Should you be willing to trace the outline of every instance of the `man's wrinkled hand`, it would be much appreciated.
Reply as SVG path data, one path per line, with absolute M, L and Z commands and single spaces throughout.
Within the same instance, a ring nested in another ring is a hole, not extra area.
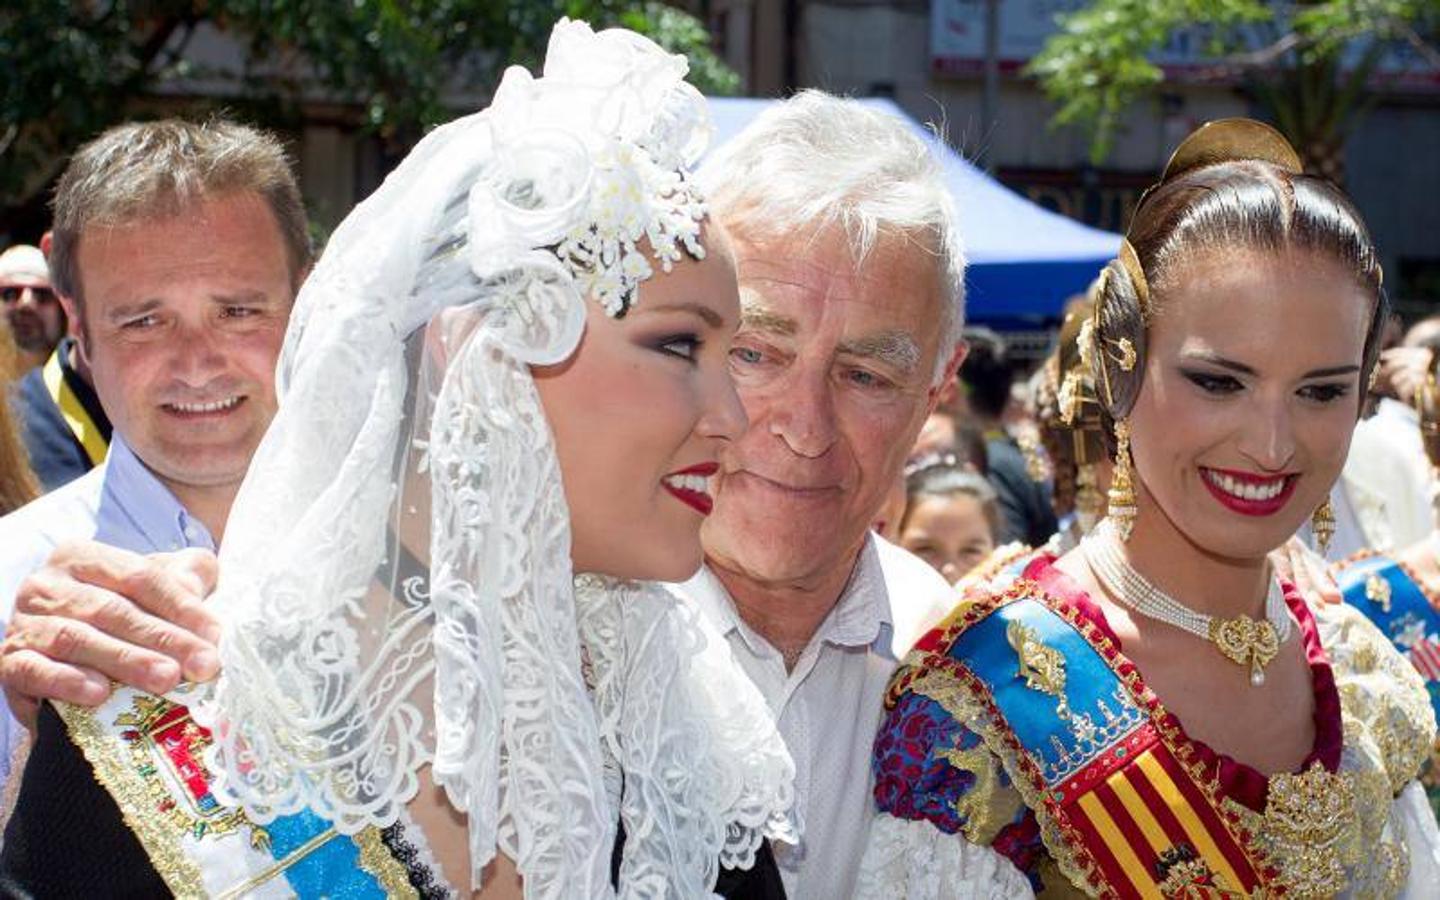
M 113 680 L 156 694 L 172 690 L 183 680 L 204 681 L 218 673 L 219 623 L 202 602 L 214 588 L 218 570 L 214 554 L 199 549 L 148 557 L 93 542 L 61 545 L 45 564 L 21 583 L 0 653 L 0 683 L 17 718 L 31 725 L 40 699 L 55 699 L 92 707 L 108 698 Z

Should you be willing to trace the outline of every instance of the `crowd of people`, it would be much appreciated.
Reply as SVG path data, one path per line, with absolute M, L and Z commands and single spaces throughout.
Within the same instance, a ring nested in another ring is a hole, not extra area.
M 1440 663 L 1440 535 L 1431 506 L 1440 439 L 1434 320 L 1400 333 L 1388 311 L 1377 254 L 1359 213 L 1336 186 L 1309 174 L 1280 134 L 1253 120 L 1211 122 L 1186 139 L 1140 204 L 1115 260 L 1067 307 L 1052 356 L 1031 372 L 988 329 L 966 326 L 960 215 L 925 144 L 881 111 L 812 90 L 778 104 L 701 164 L 709 126 L 683 61 L 635 34 L 557 23 L 541 75 L 508 69 L 488 108 L 431 132 L 314 256 L 290 161 L 273 135 L 228 120 L 129 122 L 77 150 L 56 187 L 52 231 L 0 256 L 10 403 L 0 405 L 0 682 L 6 691 L 0 893 L 6 896 L 691 897 L 1431 897 L 1440 887 L 1440 842 L 1432 779 Z

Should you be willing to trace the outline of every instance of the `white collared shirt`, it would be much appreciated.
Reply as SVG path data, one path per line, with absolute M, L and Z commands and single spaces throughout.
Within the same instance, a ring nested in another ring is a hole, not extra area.
M 775 854 L 786 893 L 791 900 L 828 900 L 851 897 L 873 814 L 870 767 L 872 744 L 881 717 L 884 692 L 892 673 L 911 645 L 948 612 L 955 602 L 954 590 L 925 562 L 871 534 L 863 547 L 846 588 L 789 673 L 780 652 L 742 620 L 720 580 L 707 568 L 676 589 L 692 599 L 727 638 L 735 658 L 769 703 L 796 764 L 796 818 L 802 830 L 799 848 L 776 843 Z

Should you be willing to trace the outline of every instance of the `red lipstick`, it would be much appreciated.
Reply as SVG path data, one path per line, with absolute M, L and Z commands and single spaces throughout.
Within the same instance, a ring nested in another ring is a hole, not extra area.
M 1298 475 L 1262 476 L 1245 472 L 1201 467 L 1201 480 L 1213 496 L 1226 508 L 1245 516 L 1260 517 L 1272 515 L 1283 509 L 1293 494 L 1298 481 Z M 1217 476 L 1222 477 L 1241 487 L 1253 485 L 1260 486 L 1273 486 L 1278 480 L 1283 479 L 1283 485 L 1274 496 L 1262 499 L 1250 499 L 1237 496 L 1216 483 Z
M 669 493 L 704 516 L 708 516 L 713 509 L 714 503 L 713 498 L 703 489 L 697 490 L 693 484 L 678 484 L 670 481 L 677 478 L 686 481 L 709 478 L 718 472 L 720 466 L 715 462 L 705 462 L 667 475 L 660 483 Z

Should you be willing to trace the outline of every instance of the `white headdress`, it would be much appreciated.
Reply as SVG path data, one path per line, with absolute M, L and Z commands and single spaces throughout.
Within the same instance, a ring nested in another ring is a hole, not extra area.
M 197 714 L 216 730 L 215 765 L 223 789 L 260 821 L 309 807 L 347 833 L 394 822 L 416 791 L 424 763 L 468 821 L 473 883 L 498 846 L 517 862 L 529 897 L 607 896 L 615 826 L 627 829 L 620 893 L 691 897 L 709 891 L 717 861 L 748 866 L 762 836 L 787 837 L 793 768 L 762 698 L 737 670 L 723 642 L 693 611 L 657 586 L 571 578 L 569 521 L 555 452 L 528 366 L 564 361 L 579 345 L 588 295 L 623 316 L 652 270 L 640 241 L 666 269 L 685 252 L 698 257 L 703 206 L 685 174 L 709 138 L 703 99 L 683 81 L 687 63 L 635 35 L 562 20 L 553 31 L 542 78 L 508 69 L 489 109 L 435 130 L 338 229 L 298 298 L 280 363 L 281 407 L 233 507 L 221 555 L 222 677 Z

